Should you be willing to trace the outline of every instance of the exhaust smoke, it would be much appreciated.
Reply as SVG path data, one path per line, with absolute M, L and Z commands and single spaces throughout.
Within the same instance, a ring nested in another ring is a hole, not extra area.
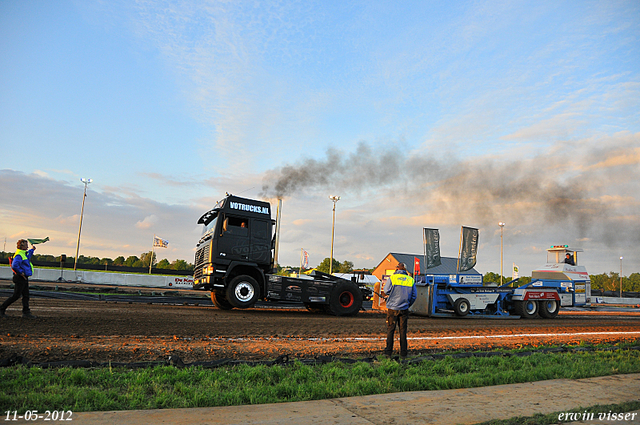
M 615 241 L 640 242 L 639 194 L 640 158 L 640 134 L 598 141 L 597 147 L 589 149 L 586 143 L 561 143 L 534 157 L 515 161 L 484 157 L 461 160 L 440 159 L 426 151 L 410 152 L 398 145 L 382 147 L 361 142 L 352 153 L 329 148 L 323 159 L 304 159 L 295 166 L 288 165 L 266 172 L 263 182 L 262 197 L 279 198 L 304 193 L 335 191 L 356 196 L 374 197 L 392 194 L 402 199 L 412 214 L 418 211 L 450 217 L 449 221 L 492 227 L 499 219 L 521 226 L 531 226 L 546 230 L 550 227 L 571 229 L 574 237 L 600 240 L 611 246 Z

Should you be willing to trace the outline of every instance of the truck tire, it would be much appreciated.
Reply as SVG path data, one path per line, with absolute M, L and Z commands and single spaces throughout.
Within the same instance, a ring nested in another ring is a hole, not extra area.
M 249 308 L 254 306 L 260 296 L 260 289 L 257 282 L 253 277 L 246 275 L 240 275 L 232 279 L 227 288 L 226 293 L 226 299 L 233 307 L 244 308 Z
M 539 302 L 539 306 L 540 310 L 539 313 L 541 317 L 548 319 L 553 319 L 558 315 L 560 307 L 558 300 L 544 300 Z
M 469 301 L 465 298 L 458 298 L 454 303 L 454 310 L 456 314 L 457 315 L 462 317 L 467 315 L 468 314 L 470 309 L 470 305 Z
M 212 291 L 211 294 L 211 299 L 214 305 L 220 309 L 225 310 L 229 310 L 234 308 L 226 299 L 222 294 Z
M 329 310 L 333 315 L 340 316 L 356 315 L 362 307 L 362 293 L 356 284 L 349 282 L 341 282 L 336 285 L 332 291 L 329 306 Z
M 308 302 L 304 304 L 307 310 L 313 313 L 320 313 L 326 311 L 326 306 L 327 305 L 314 302 Z
M 516 314 L 526 319 L 531 319 L 536 317 L 538 313 L 538 303 L 533 300 L 526 300 L 524 301 L 517 301 L 514 303 L 514 307 Z

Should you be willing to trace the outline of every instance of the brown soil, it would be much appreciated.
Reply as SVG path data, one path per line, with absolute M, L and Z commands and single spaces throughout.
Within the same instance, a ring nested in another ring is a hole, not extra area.
M 0 320 L 0 359 L 16 354 L 35 362 L 70 360 L 118 361 L 123 362 L 166 360 L 170 354 L 177 354 L 186 362 L 227 358 L 250 360 L 259 359 L 273 359 L 282 354 L 307 358 L 325 355 L 344 357 L 367 357 L 381 354 L 384 347 L 385 315 L 377 311 L 362 312 L 356 317 L 336 317 L 312 313 L 299 309 L 255 309 L 223 311 L 213 307 L 63 300 L 32 298 L 32 310 L 38 319 L 21 319 L 19 302 L 10 307 L 5 318 Z M 640 313 L 580 313 L 563 312 L 554 320 L 441 319 L 412 316 L 409 321 L 410 355 L 450 349 L 486 349 L 535 345 L 587 342 L 614 342 L 640 339 Z

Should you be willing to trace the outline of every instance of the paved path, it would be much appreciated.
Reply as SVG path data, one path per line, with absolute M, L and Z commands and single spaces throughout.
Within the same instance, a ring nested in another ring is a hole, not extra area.
M 293 425 L 316 424 L 473 424 L 494 419 L 507 419 L 518 416 L 531 416 L 537 413 L 545 414 L 600 404 L 615 404 L 627 401 L 640 401 L 640 374 L 628 374 L 575 380 L 564 379 L 468 389 L 410 392 L 315 401 L 227 407 L 74 413 L 73 423 L 90 425 L 177 424 L 289 424 Z M 633 420 L 619 420 L 611 422 L 595 420 L 580 423 L 593 424 L 640 424 L 640 415 L 636 414 Z

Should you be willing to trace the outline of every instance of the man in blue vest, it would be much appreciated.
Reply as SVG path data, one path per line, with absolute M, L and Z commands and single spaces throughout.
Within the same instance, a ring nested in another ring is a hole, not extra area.
M 400 262 L 396 267 L 395 273 L 388 278 L 383 288 L 383 292 L 387 297 L 386 303 L 387 309 L 387 334 L 386 347 L 384 353 L 387 357 L 391 357 L 393 350 L 394 338 L 396 325 L 398 326 L 400 339 L 400 359 L 406 358 L 408 350 L 407 337 L 407 325 L 409 313 L 409 307 L 415 302 L 417 295 L 417 291 L 414 280 L 406 271 L 406 265 Z
M 5 312 L 8 306 L 17 300 L 22 296 L 22 306 L 23 304 L 22 315 L 23 318 L 37 318 L 30 312 L 29 303 L 29 286 L 28 277 L 33 275 L 33 267 L 31 263 L 31 258 L 35 249 L 34 245 L 31 249 L 27 251 L 29 241 L 22 239 L 17 242 L 17 250 L 11 263 L 11 267 L 14 273 L 13 279 L 14 285 L 14 294 L 3 303 L 0 307 L 0 318 L 5 316 Z

